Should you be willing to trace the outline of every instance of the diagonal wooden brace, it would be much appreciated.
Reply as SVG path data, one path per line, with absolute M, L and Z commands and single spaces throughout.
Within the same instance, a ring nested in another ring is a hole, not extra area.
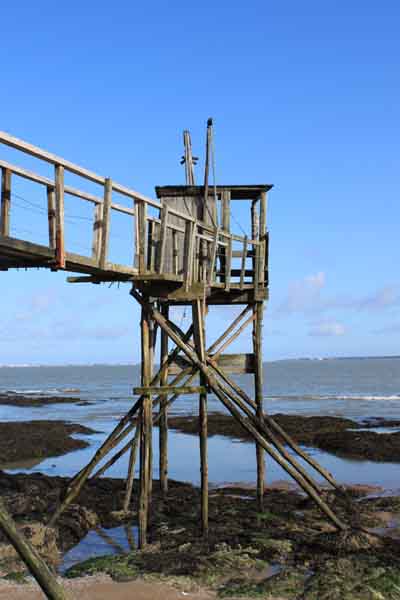
M 189 345 L 185 343 L 170 324 L 168 320 L 145 300 L 133 287 L 130 293 L 151 316 L 175 343 L 185 354 L 193 364 L 202 373 L 210 388 L 234 417 L 250 432 L 255 439 L 275 461 L 295 479 L 300 486 L 314 501 L 336 527 L 341 530 L 347 529 L 347 526 L 340 521 L 325 502 L 323 501 L 318 492 L 306 479 L 301 472 L 301 468 L 291 457 L 289 465 L 275 449 L 270 446 L 267 440 L 269 436 L 268 430 L 259 423 L 256 416 L 254 416 L 255 423 L 251 423 L 240 414 L 232 400 L 232 395 L 226 389 L 222 389 L 212 370 L 206 362 L 202 362 L 194 350 Z

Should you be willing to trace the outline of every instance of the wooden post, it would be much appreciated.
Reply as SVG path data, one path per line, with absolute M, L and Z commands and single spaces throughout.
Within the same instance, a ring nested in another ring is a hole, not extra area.
M 104 194 L 102 214 L 102 228 L 101 239 L 100 262 L 100 268 L 105 270 L 107 266 L 109 244 L 110 222 L 111 213 L 112 191 L 112 183 L 111 179 L 107 178 L 104 185 Z
M 8 169 L 2 169 L 1 194 L 1 202 L 0 225 L 0 235 L 6 236 L 10 236 L 10 219 L 11 197 L 11 171 Z
M 57 165 L 55 167 L 55 189 L 56 211 L 56 255 L 57 267 L 61 268 L 65 268 L 65 241 L 64 218 L 64 167 Z
M 102 212 L 103 208 L 102 204 L 99 203 L 95 205 L 94 212 L 93 230 L 92 247 L 92 257 L 98 264 L 100 260 L 102 242 L 102 224 L 103 226 L 102 217 Z
M 140 449 L 140 481 L 139 504 L 138 516 L 139 524 L 139 549 L 141 549 L 147 544 L 147 531 L 149 515 L 150 489 L 149 475 L 151 470 L 151 445 L 152 423 L 152 399 L 150 394 L 144 396 L 140 417 L 141 421 L 140 426 L 141 430 Z M 147 311 L 143 307 L 142 312 L 141 323 L 142 361 L 142 373 L 141 378 L 142 386 L 149 386 L 151 379 L 151 338 L 150 317 Z
M 47 186 L 47 194 L 48 216 L 49 245 L 50 249 L 56 250 L 56 233 L 57 229 L 56 220 L 56 207 L 55 194 L 54 187 Z
M 129 460 L 128 470 L 128 474 L 126 487 L 126 491 L 123 508 L 124 512 L 128 512 L 131 500 L 132 493 L 134 480 L 135 467 L 137 454 L 137 450 L 140 439 L 140 425 L 138 422 L 136 429 L 135 434 L 131 442 L 131 448 Z
M 168 491 L 168 415 L 167 408 L 168 396 L 164 394 L 161 398 L 159 409 L 159 476 L 160 486 L 163 497 L 165 497 Z M 160 364 L 161 367 L 165 364 L 168 356 L 168 337 L 165 331 L 161 330 Z M 168 366 L 163 372 L 160 382 L 160 386 L 164 386 L 168 384 Z M 169 315 L 169 306 L 167 303 L 163 303 L 161 307 L 161 314 L 168 319 Z
M 145 273 L 146 269 L 146 245 L 147 241 L 146 236 L 147 207 L 146 203 L 140 200 L 135 200 L 136 217 L 137 225 L 136 230 L 137 234 L 136 245 L 136 250 L 138 258 L 138 265 L 139 273 L 141 274 Z
M 8 539 L 25 563 L 49 600 L 67 600 L 67 596 L 62 588 L 57 581 L 55 576 L 51 572 L 46 564 L 36 551 L 24 538 L 17 530 L 13 520 L 6 509 L 0 498 L 0 527 Z
M 255 370 L 254 379 L 255 399 L 257 407 L 256 412 L 257 416 L 261 419 L 263 418 L 263 382 L 262 359 L 262 334 L 263 302 L 256 302 L 253 306 L 253 314 L 254 318 L 253 325 L 253 350 L 255 358 Z M 257 502 L 259 511 L 263 509 L 264 482 L 265 476 L 265 460 L 263 448 L 256 442 L 257 480 Z M 252 236 L 253 240 L 259 240 L 262 233 L 260 229 L 261 223 L 258 217 L 257 208 L 257 200 L 253 200 L 251 207 L 251 216 Z M 252 259 L 254 292 L 256 297 L 258 288 L 260 248 L 258 244 L 254 248 L 254 254 Z M 263 209 L 263 223 L 265 228 L 265 213 Z
M 201 392 L 199 396 L 199 430 L 200 452 L 201 488 L 201 519 L 202 533 L 205 538 L 208 534 L 208 467 L 207 444 L 208 429 L 207 416 L 207 392 Z M 197 300 L 192 303 L 195 348 L 199 358 L 204 363 L 206 359 L 205 340 L 205 326 L 204 322 L 205 308 L 205 302 Z M 204 374 L 200 373 L 200 386 L 206 386 L 207 384 Z
M 168 206 L 164 205 L 161 210 L 162 214 L 161 221 L 160 238 L 158 248 L 157 258 L 156 263 L 156 269 L 157 273 L 162 273 L 165 260 L 165 254 L 167 234 L 168 214 Z
M 253 322 L 253 349 L 255 357 L 255 372 L 254 376 L 255 396 L 257 407 L 256 413 L 262 423 L 263 421 L 263 374 L 262 351 L 262 334 L 263 308 L 263 302 L 256 302 L 253 308 L 255 318 Z M 263 448 L 258 444 L 256 444 L 257 472 L 257 501 L 259 510 L 263 510 L 264 480 L 265 482 L 265 460 Z

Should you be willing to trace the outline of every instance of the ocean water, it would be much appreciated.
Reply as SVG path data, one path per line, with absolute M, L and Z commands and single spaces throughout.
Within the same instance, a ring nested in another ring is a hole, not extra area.
M 83 437 L 91 444 L 88 448 L 37 463 L 21 465 L 0 465 L 11 470 L 35 471 L 50 474 L 72 475 L 88 461 L 104 439 L 133 403 L 132 388 L 139 383 L 140 371 L 138 366 L 99 366 L 32 367 L 0 367 L 0 392 L 12 391 L 37 395 L 75 395 L 89 404 L 82 406 L 75 404 L 56 404 L 44 407 L 24 408 L 0 406 L 0 421 L 16 421 L 42 419 L 59 419 L 77 422 L 95 429 L 98 433 Z M 264 408 L 271 414 L 279 413 L 309 415 L 326 415 L 347 417 L 360 422 L 368 418 L 380 417 L 400 419 L 400 359 L 396 358 L 368 359 L 290 360 L 264 363 Z M 209 439 L 210 481 L 214 485 L 230 482 L 254 482 L 256 472 L 253 443 L 245 443 L 219 436 Z M 342 482 L 382 485 L 386 488 L 396 488 L 399 464 L 348 460 L 337 457 L 316 449 L 306 449 Z M 199 451 L 197 437 L 171 431 L 169 449 L 170 477 L 175 479 L 199 483 Z M 182 396 L 170 407 L 171 414 L 197 414 L 197 396 Z M 268 482 L 287 479 L 285 472 L 268 459 L 266 478 Z M 112 467 L 107 475 L 124 478 L 127 470 L 127 455 Z M 251 375 L 235 377 L 239 384 L 251 395 L 253 379 Z M 218 399 L 209 395 L 209 412 L 225 411 Z M 157 433 L 154 429 L 154 476 L 158 478 Z

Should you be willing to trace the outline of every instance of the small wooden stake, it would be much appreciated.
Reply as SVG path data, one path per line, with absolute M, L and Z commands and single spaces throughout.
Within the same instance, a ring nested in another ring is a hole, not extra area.
M 25 563 L 49 600 L 67 600 L 67 596 L 46 564 L 36 551 L 17 530 L 13 521 L 0 498 L 0 527 L 8 539 Z

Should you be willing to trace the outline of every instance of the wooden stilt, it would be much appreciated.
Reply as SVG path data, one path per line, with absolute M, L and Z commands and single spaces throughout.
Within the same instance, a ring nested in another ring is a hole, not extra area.
M 263 375 L 262 352 L 262 332 L 263 306 L 263 302 L 257 302 L 253 308 L 255 319 L 253 322 L 253 349 L 255 357 L 255 372 L 254 376 L 255 398 L 257 409 L 257 414 L 262 424 L 263 420 Z M 262 446 L 256 443 L 257 479 L 257 499 L 258 509 L 261 511 L 263 507 L 264 483 L 265 479 L 265 455 Z
M 46 596 L 51 600 L 67 600 L 67 596 L 55 577 L 51 572 L 46 564 L 36 551 L 17 530 L 13 520 L 6 509 L 2 501 L 0 499 L 0 528 L 23 560 L 34 577 L 39 584 Z
M 160 487 L 164 498 L 168 491 L 168 413 L 167 408 L 168 396 L 166 395 L 161 396 L 159 412 L 159 475 Z M 162 367 L 165 363 L 168 355 L 168 336 L 162 329 L 161 334 L 160 360 L 160 364 Z M 163 375 L 160 381 L 161 386 L 168 384 L 168 367 L 163 371 Z M 169 309 L 168 304 L 163 304 L 161 309 L 162 315 L 168 319 L 169 313 Z
M 138 424 L 136 428 L 135 434 L 131 442 L 131 448 L 129 460 L 128 473 L 126 488 L 126 492 L 124 500 L 123 510 L 128 513 L 131 500 L 132 493 L 134 480 L 135 468 L 136 461 L 138 444 L 140 440 L 140 427 Z
M 151 395 L 144 396 L 140 417 L 140 482 L 138 519 L 139 521 L 139 549 L 143 548 L 146 544 L 147 540 L 147 531 L 149 511 L 150 493 L 151 448 L 151 432 L 152 410 Z M 150 314 L 147 310 L 142 310 L 141 326 L 142 344 L 142 385 L 147 387 L 150 383 L 151 377 L 151 337 Z
M 304 469 L 296 463 L 287 452 L 288 460 L 283 459 L 278 451 L 270 446 L 267 440 L 264 436 L 268 435 L 268 431 L 263 429 L 258 418 L 250 412 L 251 421 L 243 417 L 232 401 L 232 395 L 227 388 L 223 390 L 209 367 L 199 359 L 198 355 L 182 339 L 174 330 L 166 319 L 156 310 L 133 288 L 130 293 L 141 305 L 153 319 L 157 321 L 161 328 L 165 330 L 168 335 L 185 354 L 189 359 L 204 375 L 208 385 L 211 389 L 231 413 L 252 435 L 275 461 L 282 466 L 319 507 L 327 517 L 338 529 L 345 530 L 347 528 L 333 512 L 327 504 L 322 499 L 314 487 L 308 482 L 303 474 L 305 473 Z
M 203 536 L 208 536 L 208 464 L 207 441 L 208 430 L 207 423 L 207 394 L 203 392 L 199 396 L 199 430 L 200 452 L 201 488 L 201 518 L 202 532 Z M 206 357 L 205 344 L 205 325 L 204 321 L 205 309 L 205 303 L 201 301 L 197 300 L 192 305 L 194 332 L 194 340 L 197 353 L 201 361 L 204 362 Z M 200 375 L 200 385 L 206 386 L 207 382 L 202 372 Z
M 49 525 L 53 526 L 58 518 L 62 513 L 78 495 L 84 484 L 94 469 L 106 455 L 128 435 L 136 426 L 133 420 L 135 416 L 141 408 L 144 397 L 144 394 L 136 401 L 134 405 L 122 419 L 97 451 L 89 463 L 75 475 L 71 481 L 66 495 L 62 502 L 50 520 Z M 177 347 L 169 353 L 167 364 L 162 367 L 151 381 L 152 386 L 159 383 L 163 370 L 176 359 L 181 349 Z M 194 327 L 190 326 L 188 330 L 184 335 L 184 339 L 188 341 L 192 335 Z M 185 375 L 181 374 L 173 381 L 176 383 Z

